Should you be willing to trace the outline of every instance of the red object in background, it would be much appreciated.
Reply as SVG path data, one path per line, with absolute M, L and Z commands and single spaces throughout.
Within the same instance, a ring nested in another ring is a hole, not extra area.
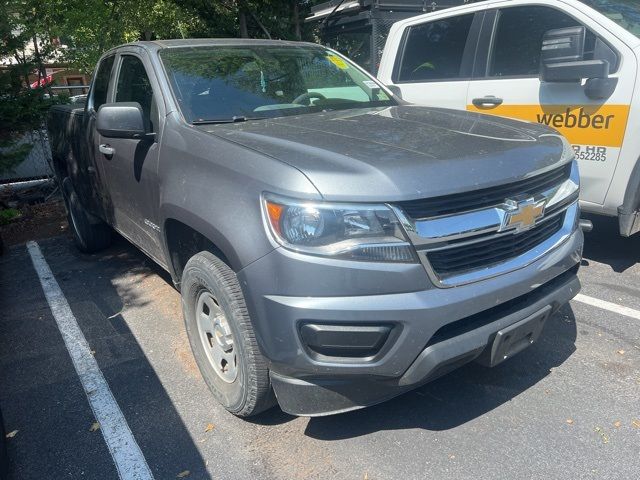
M 30 88 L 33 89 L 40 87 L 42 87 L 52 82 L 53 80 L 53 75 L 48 75 L 43 78 L 41 78 L 38 80 L 30 84 Z

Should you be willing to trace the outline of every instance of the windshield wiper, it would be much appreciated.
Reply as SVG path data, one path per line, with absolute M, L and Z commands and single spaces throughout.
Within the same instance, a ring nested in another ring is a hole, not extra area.
M 221 119 L 199 120 L 195 120 L 191 122 L 194 125 L 221 124 L 232 123 L 237 123 L 244 122 L 250 120 L 256 120 L 261 119 L 260 117 L 252 118 L 244 116 L 234 116 L 228 119 Z

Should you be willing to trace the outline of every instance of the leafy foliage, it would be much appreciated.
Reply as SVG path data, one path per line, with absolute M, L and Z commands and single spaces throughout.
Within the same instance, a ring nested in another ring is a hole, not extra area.
M 31 145 L 23 141 L 25 134 L 41 127 L 44 116 L 51 105 L 64 99 L 54 98 L 42 88 L 29 89 L 29 75 L 36 71 L 41 79 L 45 73 L 43 59 L 52 54 L 56 47 L 46 36 L 44 41 L 39 38 L 38 33 L 45 30 L 51 20 L 50 13 L 43 9 L 42 13 L 36 7 L 38 3 L 26 0 L 18 2 L 0 2 L 0 17 L 7 20 L 0 23 L 0 57 L 6 65 L 0 72 L 0 172 L 10 171 L 23 161 L 31 150 Z
M 121 44 L 138 40 L 152 40 L 158 38 L 180 38 L 190 36 L 191 32 L 197 30 L 200 20 L 180 7 L 178 2 L 167 0 L 138 0 L 134 1 L 102 0 L 70 0 L 59 5 L 65 11 L 61 23 L 57 27 L 55 33 L 68 48 L 62 53 L 66 63 L 70 64 L 87 73 L 91 73 L 100 56 L 108 49 Z
M 9 223 L 13 220 L 20 217 L 21 216 L 21 212 L 19 210 L 11 208 L 7 208 L 9 209 L 0 210 L 0 225 L 5 225 Z
M 110 48 L 127 42 L 171 38 L 238 37 L 292 39 L 310 38 L 310 29 L 302 21 L 312 1 L 305 0 L 65 0 L 46 1 L 47 6 L 37 8 L 47 11 L 41 23 L 44 31 L 51 37 L 58 37 L 68 48 L 61 52 L 64 61 L 90 74 L 101 54 Z
M 295 0 L 222 0 L 213 2 L 208 0 L 174 0 L 186 10 L 191 12 L 201 20 L 198 30 L 193 32 L 195 36 L 210 37 L 235 37 L 268 38 L 291 40 L 301 40 L 305 38 L 310 38 L 310 28 L 304 25 L 304 17 L 312 3 L 318 2 Z

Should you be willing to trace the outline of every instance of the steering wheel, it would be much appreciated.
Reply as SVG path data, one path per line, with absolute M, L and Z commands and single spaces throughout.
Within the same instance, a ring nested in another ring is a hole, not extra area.
M 307 92 L 302 94 L 295 98 L 292 102 L 294 104 L 301 104 L 306 100 L 309 105 L 311 104 L 311 99 L 314 98 L 325 100 L 326 100 L 326 98 L 323 94 L 315 92 Z

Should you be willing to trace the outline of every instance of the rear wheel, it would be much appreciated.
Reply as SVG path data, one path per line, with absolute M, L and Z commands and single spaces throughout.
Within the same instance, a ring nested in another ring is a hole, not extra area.
M 101 250 L 107 247 L 111 244 L 112 236 L 111 228 L 103 221 L 95 217 L 87 212 L 80 202 L 69 178 L 67 178 L 63 181 L 62 190 L 67 212 L 68 223 L 73 234 L 75 243 L 78 249 L 83 252 L 90 253 Z
M 209 252 L 199 252 L 188 261 L 183 272 L 181 286 L 182 304 L 187 334 L 197 363 L 205 381 L 216 398 L 226 409 L 237 416 L 246 417 L 262 412 L 276 403 L 270 384 L 267 362 L 259 350 L 241 289 L 235 274 L 223 261 Z

